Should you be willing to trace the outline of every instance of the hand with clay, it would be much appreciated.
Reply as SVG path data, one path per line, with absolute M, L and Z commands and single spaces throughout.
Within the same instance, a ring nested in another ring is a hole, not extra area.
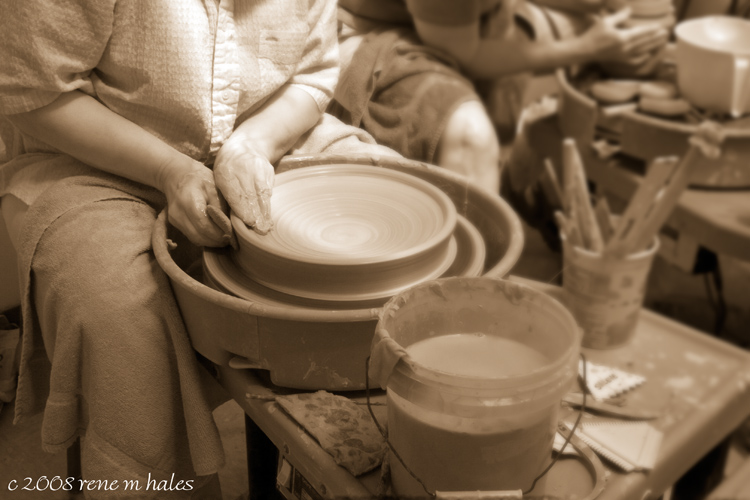
M 214 164 L 214 178 L 219 189 L 232 211 L 247 225 L 251 227 L 260 234 L 266 234 L 272 227 L 270 200 L 274 181 L 274 168 L 266 158 L 254 150 L 251 143 L 234 138 L 229 139 L 221 148 Z
M 231 235 L 222 229 L 210 216 L 210 206 L 222 212 L 222 202 L 216 187 L 213 174 L 210 169 L 198 162 L 186 157 L 180 157 L 182 165 L 162 169 L 159 185 L 167 200 L 169 222 L 178 229 L 194 243 L 201 246 L 218 247 L 227 245 Z
M 286 85 L 253 114 L 242 118 L 242 122 L 221 147 L 214 162 L 213 173 L 216 185 L 234 214 L 260 234 L 266 234 L 272 227 L 271 198 L 274 181 L 274 164 L 291 149 L 295 142 L 318 121 L 322 113 L 308 92 L 293 85 Z
M 664 47 L 668 40 L 668 30 L 655 24 L 630 27 L 621 26 L 630 16 L 630 9 L 626 8 L 612 14 L 601 16 L 592 16 L 592 24 L 582 36 L 582 42 L 593 51 L 592 59 L 598 62 L 617 62 L 636 66 L 645 62 L 652 56 L 654 52 Z

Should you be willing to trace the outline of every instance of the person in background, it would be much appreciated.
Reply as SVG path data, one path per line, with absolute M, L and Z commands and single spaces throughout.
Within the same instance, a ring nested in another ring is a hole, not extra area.
M 381 143 L 410 158 L 437 164 L 466 175 L 472 180 L 497 193 L 500 181 L 500 144 L 497 131 L 511 135 L 523 104 L 523 96 L 531 73 L 549 71 L 559 67 L 597 61 L 617 61 L 636 65 L 646 60 L 667 41 L 668 32 L 660 27 L 623 27 L 629 15 L 628 9 L 604 15 L 605 0 L 539 0 L 534 3 L 521 0 L 339 0 L 339 38 L 341 46 L 342 76 L 329 111 L 344 121 L 367 130 Z
M 6 147 L 0 166 L 1 209 L 19 258 L 23 323 L 21 364 L 16 404 L 16 422 L 43 410 L 42 445 L 48 451 L 62 451 L 81 434 L 83 478 L 104 481 L 140 481 L 125 495 L 163 498 L 170 493 L 154 487 L 164 480 L 181 486 L 171 496 L 220 498 L 216 471 L 223 465 L 223 451 L 211 411 L 225 396 L 207 385 L 212 381 L 195 357 L 166 275 L 161 271 L 151 250 L 151 232 L 157 215 L 166 207 L 170 222 L 197 246 L 224 246 L 230 238 L 208 214 L 232 209 L 244 222 L 262 232 L 268 230 L 275 163 L 287 152 L 301 153 L 359 151 L 396 154 L 375 144 L 367 134 L 323 114 L 339 77 L 335 2 L 326 0 L 276 0 L 263 2 L 220 0 L 149 1 L 65 0 L 59 2 L 3 0 L 0 26 L 0 136 Z M 85 492 L 89 497 L 113 494 L 100 488 Z

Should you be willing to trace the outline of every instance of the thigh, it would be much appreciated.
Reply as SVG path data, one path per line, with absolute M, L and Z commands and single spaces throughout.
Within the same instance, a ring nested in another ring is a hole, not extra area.
M 182 328 L 181 319 L 168 281 L 151 252 L 151 231 L 156 215 L 154 208 L 134 199 L 124 197 L 90 203 L 68 211 L 47 228 L 37 247 L 32 263 L 32 284 L 38 320 L 48 355 L 52 362 L 50 393 L 45 420 L 67 421 L 76 419 L 74 401 L 82 394 L 89 426 L 113 448 L 125 450 L 137 461 L 154 466 L 160 463 L 166 450 L 178 445 L 185 432 L 175 351 L 171 336 L 172 330 Z

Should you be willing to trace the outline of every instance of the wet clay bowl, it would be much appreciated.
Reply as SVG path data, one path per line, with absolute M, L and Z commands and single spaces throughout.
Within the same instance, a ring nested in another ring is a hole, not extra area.
M 292 306 L 307 309 L 330 310 L 342 310 L 382 306 L 390 297 L 361 301 L 330 301 L 309 299 L 282 293 L 264 286 L 250 278 L 236 265 L 229 248 L 205 248 L 202 255 L 203 281 L 213 288 L 257 304 L 278 307 Z M 464 277 L 475 277 L 481 275 L 484 268 L 486 251 L 484 240 L 480 232 L 464 216 L 458 215 L 453 238 L 456 245 L 456 256 L 450 267 L 441 277 L 459 276 Z
M 310 167 L 287 172 L 277 175 L 271 202 L 273 229 L 264 236 L 251 230 L 236 216 L 232 215 L 232 223 L 238 239 L 239 250 L 232 256 L 241 270 L 253 280 L 273 290 L 302 298 L 329 301 L 365 301 L 388 297 L 415 284 L 441 276 L 452 264 L 456 254 L 456 244 L 452 240 L 457 218 L 456 209 L 448 196 L 435 186 L 414 176 L 370 166 L 341 164 Z

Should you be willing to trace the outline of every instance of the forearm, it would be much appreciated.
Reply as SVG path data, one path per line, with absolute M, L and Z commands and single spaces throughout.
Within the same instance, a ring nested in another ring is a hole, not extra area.
M 494 78 L 524 72 L 532 72 L 550 70 L 575 64 L 586 62 L 592 57 L 591 50 L 585 46 L 580 37 L 550 42 L 534 42 L 491 39 L 483 39 L 472 56 L 462 62 L 465 70 L 472 78 Z
M 166 178 L 170 171 L 199 167 L 199 163 L 179 152 L 139 126 L 112 111 L 92 97 L 77 91 L 63 94 L 48 105 L 29 112 L 5 116 L 20 130 L 91 166 L 165 191 Z
M 573 13 L 597 13 L 606 8 L 607 6 L 607 1 L 603 0 L 533 0 L 533 3 L 542 6 Z
M 294 86 L 286 85 L 257 111 L 249 117 L 240 117 L 241 123 L 226 142 L 242 142 L 245 147 L 249 148 L 273 164 L 289 151 L 299 138 L 316 124 L 322 115 L 315 101 L 310 94 Z

